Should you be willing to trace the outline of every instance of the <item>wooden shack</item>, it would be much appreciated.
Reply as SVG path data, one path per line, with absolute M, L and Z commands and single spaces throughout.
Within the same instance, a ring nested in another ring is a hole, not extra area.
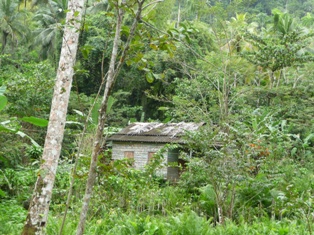
M 172 123 L 142 122 L 137 122 L 131 124 L 117 133 L 112 135 L 108 140 L 112 142 L 112 156 L 113 160 L 128 158 L 134 159 L 134 167 L 137 169 L 142 169 L 147 164 L 157 151 L 161 149 L 167 144 L 174 143 L 184 145 L 185 141 L 182 137 L 186 131 L 193 132 L 191 131 L 196 131 L 205 123 L 187 123 L 183 122 L 177 123 Z M 177 165 L 178 161 L 179 151 L 178 149 L 172 149 L 164 154 L 164 163 L 165 167 L 159 173 L 168 179 L 173 180 L 177 179 L 179 176 L 179 168 L 168 165 Z M 168 164 L 173 163 L 175 164 Z

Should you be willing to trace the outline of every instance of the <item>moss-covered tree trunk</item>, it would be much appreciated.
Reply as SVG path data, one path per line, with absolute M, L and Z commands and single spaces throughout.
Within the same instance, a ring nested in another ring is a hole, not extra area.
M 83 12 L 84 0 L 69 0 L 62 46 L 57 75 L 53 96 L 49 121 L 42 159 L 42 163 L 38 172 L 38 176 L 29 209 L 25 225 L 22 233 L 23 235 L 40 234 L 44 234 L 44 229 L 47 223 L 50 202 L 58 164 L 64 132 L 67 111 L 74 70 L 73 69 L 75 62 L 78 45 L 79 31 L 81 24 L 81 20 Z

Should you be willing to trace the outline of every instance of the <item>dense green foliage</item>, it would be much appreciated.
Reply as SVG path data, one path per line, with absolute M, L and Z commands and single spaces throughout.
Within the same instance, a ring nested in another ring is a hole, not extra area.
M 133 121 L 188 122 L 207 122 L 200 132 L 187 134 L 187 148 L 194 151 L 195 158 L 190 159 L 178 182 L 166 182 L 154 173 L 161 166 L 158 158 L 143 171 L 133 169 L 128 161 L 110 161 L 110 150 L 106 150 L 99 158 L 98 174 L 86 234 L 304 234 L 313 234 L 314 166 L 314 86 L 313 7 L 313 1 L 307 0 L 276 1 L 266 0 L 211 0 L 167 0 L 161 3 L 148 5 L 130 47 L 130 51 L 110 98 L 110 111 L 107 119 L 108 133 Z M 63 0 L 33 1 L 0 0 L 0 205 L 0 234 L 19 234 L 25 220 L 27 204 L 32 192 L 42 151 L 46 122 L 49 112 L 58 61 L 67 2 Z M 102 80 L 108 68 L 115 25 L 114 0 L 106 1 L 89 1 L 82 29 L 73 85 L 60 164 L 52 201 L 52 209 L 46 234 L 58 234 L 61 223 L 70 179 L 75 178 L 74 191 L 64 234 L 74 234 L 87 175 L 93 133 L 97 119 L 98 100 L 91 112 L 76 173 L 72 171 L 81 131 L 97 92 L 103 90 Z M 131 4 L 127 10 L 120 43 L 122 48 L 130 29 Z

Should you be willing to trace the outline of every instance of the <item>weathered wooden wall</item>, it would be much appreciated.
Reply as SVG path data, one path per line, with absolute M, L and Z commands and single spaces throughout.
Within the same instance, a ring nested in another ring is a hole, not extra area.
M 164 144 L 158 143 L 144 143 L 118 142 L 114 142 L 112 146 L 112 158 L 115 160 L 121 159 L 125 158 L 125 152 L 134 152 L 134 167 L 137 169 L 143 169 L 146 164 L 147 164 L 148 160 L 149 153 L 154 152 L 158 152 L 163 146 L 164 148 Z M 163 175 L 161 176 L 167 177 L 167 169 L 166 165 L 167 163 L 168 155 L 169 154 L 165 153 L 165 160 L 164 162 L 165 166 L 158 174 Z

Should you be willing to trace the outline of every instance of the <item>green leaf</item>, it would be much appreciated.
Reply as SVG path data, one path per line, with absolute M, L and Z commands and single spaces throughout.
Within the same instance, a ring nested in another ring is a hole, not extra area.
M 16 130 L 9 128 L 2 124 L 0 124 L 0 132 L 11 132 L 15 133 L 16 131 Z
M 158 45 L 157 45 L 153 43 L 151 43 L 150 46 L 153 50 L 158 50 L 159 49 Z
M 256 117 L 252 117 L 252 127 L 254 131 L 257 131 L 258 127 L 258 126 L 257 122 Z
M 111 96 L 109 96 L 108 99 L 106 112 L 108 113 L 106 114 L 109 114 L 111 110 L 113 105 L 117 100 L 117 99 Z
M 312 133 L 308 135 L 304 140 L 304 144 L 308 144 L 308 143 L 314 136 L 314 134 Z
M 23 138 L 25 137 L 28 138 L 35 147 L 41 147 L 36 141 L 26 134 L 23 132 L 19 131 L 15 133 Z
M 291 150 L 291 156 L 294 156 L 297 152 L 298 149 L 295 147 Z
M 84 47 L 83 45 L 80 49 L 82 54 L 85 60 L 86 59 L 87 59 L 90 53 L 90 52 L 93 48 L 93 46 L 89 45 L 85 45 Z
M 169 107 L 166 107 L 162 106 L 157 109 L 161 111 L 165 111 L 169 110 Z
M 36 126 L 45 127 L 48 125 L 48 120 L 34 117 L 32 116 L 28 117 L 24 117 L 21 119 L 22 121 L 30 123 Z
M 80 116 L 83 117 L 85 116 L 84 113 L 79 110 L 75 109 L 73 109 L 74 112 Z
M 183 35 L 185 36 L 184 39 L 189 43 L 187 44 L 191 44 L 191 40 L 189 36 L 188 35 Z
M 282 120 L 281 125 L 282 130 L 284 130 L 287 124 L 287 120 Z
M 125 25 L 121 27 L 121 34 L 126 36 L 127 38 L 129 36 L 130 32 L 130 28 L 127 26 Z
M 84 125 L 82 123 L 74 121 L 66 121 L 66 124 L 73 125 L 78 125 L 83 127 Z
M 148 73 L 146 73 L 146 79 L 148 83 L 152 83 L 154 80 L 153 74 L 150 72 Z
M 132 123 L 137 122 L 137 119 L 135 118 L 130 118 L 129 122 Z
M 140 69 L 144 71 L 146 72 L 150 72 L 152 71 L 148 68 L 143 67 L 143 68 Z
M 6 192 L 5 192 L 0 189 L 0 197 L 5 197 L 6 196 Z
M 163 77 L 165 77 L 163 73 L 159 74 L 152 73 L 153 77 L 157 80 L 161 80 L 165 78 Z
M 7 99 L 4 95 L 0 95 L 0 111 L 3 110 L 7 103 Z

